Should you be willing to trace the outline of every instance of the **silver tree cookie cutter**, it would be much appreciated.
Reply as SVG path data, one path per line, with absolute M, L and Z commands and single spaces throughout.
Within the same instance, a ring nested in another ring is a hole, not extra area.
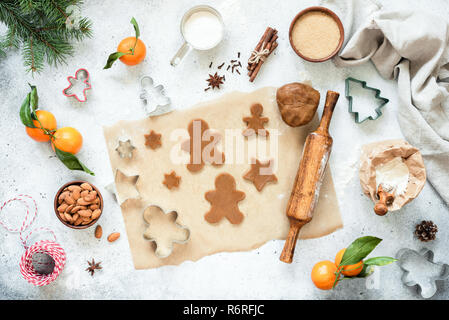
M 400 267 L 404 272 L 404 273 L 401 279 L 406 286 L 417 286 L 419 292 L 423 298 L 431 298 L 437 291 L 436 281 L 446 280 L 449 276 L 449 264 L 438 263 L 434 262 L 434 254 L 431 250 L 424 248 L 419 251 L 420 252 L 407 248 L 403 248 L 397 253 L 398 263 Z
M 163 209 L 155 205 L 150 205 L 143 211 L 143 218 L 147 226 L 147 227 L 143 235 L 144 239 L 145 239 L 156 244 L 155 255 L 159 258 L 165 258 L 171 255 L 173 251 L 175 243 L 180 244 L 184 244 L 188 242 L 190 238 L 190 230 L 177 222 L 178 218 L 178 214 L 176 211 L 172 211 L 165 213 Z M 164 224 L 170 227 L 165 226 L 162 231 L 156 228 L 162 226 L 156 224 L 161 222 L 162 219 Z
M 163 86 L 159 85 L 155 86 L 153 80 L 150 76 L 146 75 L 140 78 L 140 83 L 141 91 L 139 96 L 142 101 L 144 105 L 144 109 L 148 117 L 149 116 L 155 116 L 163 114 L 172 111 L 170 98 L 165 95 L 165 90 Z

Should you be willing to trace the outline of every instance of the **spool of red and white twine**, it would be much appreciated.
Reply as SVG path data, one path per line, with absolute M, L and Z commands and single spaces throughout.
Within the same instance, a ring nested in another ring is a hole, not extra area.
M 21 241 L 25 249 L 25 252 L 21 258 L 19 266 L 20 266 L 20 272 L 27 281 L 36 286 L 42 286 L 47 285 L 54 281 L 59 276 L 65 265 L 66 257 L 65 252 L 61 246 L 56 241 L 56 236 L 52 231 L 46 228 L 37 228 L 29 232 L 25 238 L 24 236 L 24 232 L 36 219 L 38 211 L 36 201 L 30 196 L 21 194 L 16 197 L 4 202 L 0 208 L 0 218 L 2 210 L 11 203 L 17 201 L 24 205 L 26 211 L 26 215 L 20 228 L 12 228 L 0 220 L 0 225 L 4 227 L 7 231 L 14 233 L 18 233 Z M 45 254 L 51 257 L 54 261 L 54 267 L 51 273 L 47 274 L 38 273 L 33 264 L 33 255 L 37 253 Z M 37 242 L 30 246 L 27 245 L 27 241 L 31 235 L 37 231 L 49 231 L 53 236 L 54 240 L 42 240 Z M 29 202 L 32 202 L 34 211 L 30 209 Z

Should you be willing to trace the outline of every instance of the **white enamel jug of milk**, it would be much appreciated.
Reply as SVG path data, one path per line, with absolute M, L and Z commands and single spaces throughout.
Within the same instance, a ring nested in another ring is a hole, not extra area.
M 184 43 L 170 62 L 172 66 L 176 66 L 187 54 L 191 49 L 200 50 L 208 50 L 217 46 L 223 38 L 224 32 L 224 26 L 222 18 L 219 12 L 210 6 L 204 5 L 200 5 L 192 8 L 185 13 L 180 23 L 181 33 L 184 39 Z

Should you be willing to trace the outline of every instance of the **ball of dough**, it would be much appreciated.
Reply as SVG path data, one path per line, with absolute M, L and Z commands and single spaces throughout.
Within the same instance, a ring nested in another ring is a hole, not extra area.
M 313 119 L 319 103 L 320 97 L 320 93 L 309 85 L 295 82 L 295 83 L 286 84 L 277 90 L 276 96 L 278 107 L 284 122 L 290 126 L 295 127 L 301 126 L 307 124 Z

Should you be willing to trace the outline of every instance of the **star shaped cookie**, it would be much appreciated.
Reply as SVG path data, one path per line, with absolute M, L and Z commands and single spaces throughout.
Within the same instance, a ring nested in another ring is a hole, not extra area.
M 161 147 L 161 134 L 156 133 L 155 131 L 151 130 L 150 134 L 144 135 L 145 137 L 145 145 L 149 147 L 154 150 L 155 149 L 159 147 Z
M 277 182 L 277 177 L 273 173 L 272 167 L 273 165 L 273 159 L 263 163 L 256 159 L 255 163 L 251 164 L 251 169 L 242 177 L 245 179 L 252 182 L 256 188 L 260 193 L 266 184 L 270 182 Z
M 177 176 L 175 171 L 173 171 L 169 174 L 164 174 L 165 179 L 164 180 L 162 183 L 170 190 L 173 188 L 175 188 L 179 187 L 180 182 L 181 178 L 180 176 Z

